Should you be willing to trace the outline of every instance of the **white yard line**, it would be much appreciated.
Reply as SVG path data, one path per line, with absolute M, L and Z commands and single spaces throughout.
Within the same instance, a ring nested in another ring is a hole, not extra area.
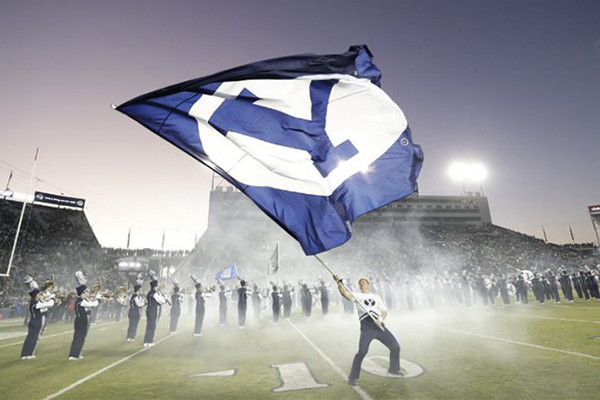
M 529 318 L 541 319 L 556 320 L 569 322 L 590 323 L 596 324 L 600 324 L 600 321 L 589 320 L 569 319 L 565 318 L 549 317 L 539 316 L 535 316 L 516 314 L 512 314 L 512 315 L 520 317 Z
M 329 357 L 308 338 L 290 319 L 285 319 L 308 343 L 334 370 L 344 381 L 347 381 L 347 374 L 344 373 L 342 369 L 335 364 Z M 373 400 L 364 390 L 358 386 L 349 386 L 354 389 L 363 400 Z
M 142 353 L 152 348 L 153 347 L 147 347 L 141 349 L 136 352 L 97 371 L 79 380 L 55 393 L 43 399 L 46 400 L 50 400 L 55 398 L 80 385 L 91 379 L 112 368 Z M 154 343 L 157 345 L 179 333 L 180 332 L 170 334 Z
M 18 331 L 14 332 L 0 332 L 0 341 L 5 340 L 13 339 L 15 338 L 22 337 L 27 335 L 27 332 L 25 331 Z
M 595 360 L 600 360 L 600 357 L 583 353 L 574 352 L 566 350 L 547 347 L 539 345 L 529 343 L 521 342 L 503 338 L 491 336 L 465 331 L 432 325 L 426 324 L 418 324 L 420 325 L 436 329 L 472 336 L 493 340 L 514 344 L 529 347 L 543 350 L 556 352 L 569 355 L 587 358 Z
M 50 335 L 41 337 L 40 340 L 42 340 L 73 333 L 73 330 L 69 330 L 71 331 L 67 331 Z M 18 342 L 11 343 L 9 344 L 2 345 L 1 344 L 0 349 L 16 345 L 21 345 L 24 343 L 21 341 Z M 117 323 L 116 321 L 112 321 L 114 322 L 103 323 L 105 324 L 95 325 L 91 326 L 91 328 L 97 327 L 101 327 Z

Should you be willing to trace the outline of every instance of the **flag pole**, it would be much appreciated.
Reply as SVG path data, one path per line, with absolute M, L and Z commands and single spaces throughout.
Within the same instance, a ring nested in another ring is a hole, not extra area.
M 362 303 L 358 301 L 358 300 L 354 295 L 346 286 L 342 281 L 337 282 L 342 285 L 351 296 L 353 300 L 353 302 L 357 304 L 365 313 L 371 317 L 371 318 L 382 331 L 386 330 L 381 326 L 376 323 L 378 322 L 370 312 L 368 312 Z M 332 276 L 336 275 L 330 268 L 319 256 L 315 254 L 314 256 L 326 269 Z
M 6 277 L 10 276 L 10 272 L 12 265 L 17 245 L 21 227 L 27 203 L 27 195 L 31 190 L 32 183 L 34 176 L 39 152 L 39 148 L 37 148 L 36 151 L 33 164 L 31 173 L 25 198 L 24 197 L 21 213 L 19 219 L 18 225 L 13 244 L 9 261 L 8 268 L 6 274 L 0 274 L 0 276 Z M 12 177 L 12 171 L 11 174 Z

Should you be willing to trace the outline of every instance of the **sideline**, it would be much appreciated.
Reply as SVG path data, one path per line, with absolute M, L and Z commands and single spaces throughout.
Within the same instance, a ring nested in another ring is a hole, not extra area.
M 290 320 L 292 319 L 286 319 L 287 322 L 306 340 L 309 344 L 340 376 L 346 383 L 347 381 L 347 376 L 340 367 L 339 367 L 322 351 Z M 363 389 L 358 386 L 352 386 L 348 385 L 356 391 L 363 400 L 373 400 Z

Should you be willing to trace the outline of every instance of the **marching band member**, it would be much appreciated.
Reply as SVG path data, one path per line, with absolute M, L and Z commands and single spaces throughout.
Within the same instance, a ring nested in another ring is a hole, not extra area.
M 227 309 L 227 293 L 225 287 L 222 283 L 223 282 L 219 282 L 219 310 L 220 318 L 219 323 L 222 327 L 226 325 Z
M 280 294 L 276 285 L 275 286 L 273 283 L 271 296 L 272 298 L 273 323 L 277 323 L 279 322 L 281 307 L 281 303 Z
M 292 305 L 292 294 L 288 285 L 284 284 L 282 300 L 283 302 L 284 318 L 290 318 Z
M 246 287 L 246 283 L 247 284 L 245 280 L 241 280 L 240 283 L 241 287 L 237 289 L 238 297 L 238 325 L 239 329 L 244 329 L 245 327 L 247 307 L 247 296 L 249 291 Z
M 322 280 L 321 279 L 319 288 L 318 289 L 320 293 L 321 304 L 322 308 L 322 313 L 324 316 L 328 314 L 329 302 L 329 296 L 327 287 L 324 281 Z
M 195 312 L 196 314 L 195 319 L 194 336 L 198 337 L 202 336 L 202 331 L 203 323 L 205 312 L 205 297 L 210 297 L 210 293 L 203 293 L 201 284 L 199 280 L 196 276 L 192 274 L 191 277 L 195 284 L 196 291 L 195 296 L 196 304 L 196 308 Z
M 170 333 L 175 333 L 177 330 L 178 321 L 181 313 L 181 305 L 183 302 L 183 295 L 180 291 L 179 283 L 175 280 L 173 282 L 174 284 L 173 293 L 171 296 L 170 324 Z
M 36 358 L 35 353 L 38 341 L 45 326 L 46 322 L 46 311 L 54 305 L 54 296 L 52 293 L 44 302 L 40 298 L 40 291 L 37 284 L 30 275 L 25 277 L 24 281 L 30 288 L 29 294 L 31 298 L 29 305 L 30 318 L 28 324 L 28 333 L 23 345 L 21 355 L 21 359 L 23 360 Z
M 154 271 L 148 271 L 151 280 L 150 285 L 150 290 L 147 294 L 147 304 L 146 313 L 147 321 L 144 339 L 144 347 L 153 346 L 154 337 L 157 323 L 159 319 L 162 305 L 168 302 L 165 296 L 163 295 L 158 287 L 158 277 Z
M 301 299 L 302 309 L 304 314 L 307 319 L 311 317 L 312 305 L 312 294 L 310 289 L 306 283 L 302 283 L 301 286 Z
M 380 296 L 370 293 L 370 283 L 368 279 L 363 277 L 358 282 L 360 293 L 352 293 L 348 292 L 340 278 L 336 275 L 332 276 L 338 284 L 338 288 L 342 296 L 349 300 L 360 302 L 361 306 L 357 307 L 361 328 L 358 353 L 355 355 L 348 381 L 349 385 L 356 385 L 356 381 L 359 377 L 362 362 L 367 353 L 370 343 L 374 338 L 384 344 L 390 350 L 390 363 L 388 373 L 402 376 L 400 369 L 400 346 L 392 333 L 388 330 L 383 321 L 387 316 L 387 310 Z
M 143 281 L 142 274 L 138 274 L 138 278 L 133 288 L 134 292 L 131 297 L 129 301 L 129 309 L 128 314 L 129 324 L 127 334 L 127 341 L 131 342 L 135 340 L 138 325 L 141 318 L 141 310 L 146 304 L 146 300 L 144 296 L 140 293 L 142 286 Z
M 77 281 L 79 285 L 76 289 L 78 296 L 76 300 L 75 311 L 76 315 L 74 323 L 74 334 L 68 359 L 73 360 L 82 359 L 81 353 L 89 328 L 91 321 L 91 309 L 98 307 L 99 303 L 99 294 L 96 299 L 92 300 L 85 296 L 89 291 L 86 285 L 87 280 L 81 271 L 77 271 L 75 275 Z

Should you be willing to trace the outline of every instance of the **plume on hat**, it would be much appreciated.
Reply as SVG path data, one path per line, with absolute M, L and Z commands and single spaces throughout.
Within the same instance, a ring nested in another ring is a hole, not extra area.
M 38 289 L 38 285 L 36 281 L 30 275 L 26 275 L 24 279 L 24 283 L 29 286 L 30 290 Z
M 156 272 L 152 270 L 149 270 L 147 273 L 151 281 L 158 281 L 158 276 Z
M 87 281 L 87 279 L 82 271 L 78 271 L 75 273 L 75 277 L 78 283 L 78 285 L 86 285 Z

